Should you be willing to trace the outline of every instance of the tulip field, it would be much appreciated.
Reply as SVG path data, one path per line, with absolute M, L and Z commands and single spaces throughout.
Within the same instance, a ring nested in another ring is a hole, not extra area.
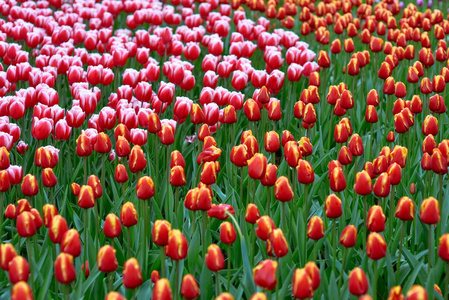
M 0 0 L 0 300 L 60 299 L 249 300 L 311 299 L 416 300 L 449 299 L 449 115 L 446 108 L 449 103 L 449 1 L 413 0 L 39 0 L 32 1 Z

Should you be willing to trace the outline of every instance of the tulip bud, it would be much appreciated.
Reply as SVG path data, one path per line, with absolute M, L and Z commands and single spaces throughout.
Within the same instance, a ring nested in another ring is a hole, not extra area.
M 366 248 L 366 252 L 369 258 L 373 260 L 378 260 L 386 256 L 386 248 L 387 247 L 386 243 L 384 239 L 381 235 L 376 232 L 371 232 L 368 237 L 367 240 Z
M 113 291 L 111 292 L 110 292 L 105 296 L 105 300 L 126 300 L 120 293 Z
M 369 286 L 367 278 L 364 271 L 356 266 L 349 274 L 348 279 L 349 292 L 353 295 L 358 296 L 360 296 L 367 293 L 368 291 Z
M 96 152 L 101 153 L 103 154 L 108 153 L 111 151 L 111 142 L 109 136 L 105 133 L 104 132 L 100 132 L 98 135 L 93 148 Z
M 444 234 L 439 238 L 438 255 L 441 259 L 447 262 L 449 261 L 449 234 L 445 233 L 447 234 Z
M 270 162 L 267 166 L 266 171 L 264 177 L 261 178 L 260 181 L 263 186 L 271 186 L 275 185 L 277 178 L 277 166 L 271 163 Z
M 260 213 L 258 208 L 255 204 L 251 203 L 250 202 L 247 206 L 245 214 L 245 221 L 251 224 L 255 224 L 260 217 Z
M 119 219 L 115 214 L 111 213 L 107 215 L 103 226 L 103 230 L 106 237 L 110 238 L 114 238 L 119 236 L 120 235 L 122 231 L 121 224 Z
M 125 263 L 123 269 L 123 283 L 126 289 L 134 289 L 140 286 L 141 285 L 143 280 L 140 267 L 138 262 L 136 258 L 129 258 Z
M 330 195 L 326 197 L 325 204 L 325 212 L 327 217 L 330 218 L 337 218 L 341 216 L 342 214 L 342 202 L 340 198 L 339 198 L 334 194 L 330 194 Z
M 91 186 L 89 185 L 83 185 L 80 190 L 78 197 L 78 205 L 82 208 L 86 209 L 94 207 L 95 203 L 95 198 L 93 190 Z
M 432 197 L 427 198 L 423 200 L 423 201 L 420 208 L 420 218 L 423 223 L 431 225 L 432 224 L 437 224 L 440 220 L 440 209 L 438 200 Z
M 382 232 L 385 230 L 385 226 L 386 218 L 381 206 L 378 205 L 374 205 L 369 209 L 367 218 L 366 222 L 367 228 L 370 232 Z
M 121 164 L 117 164 L 114 175 L 115 180 L 119 183 L 124 183 L 128 181 L 129 177 L 125 166 Z
M 215 244 L 211 244 L 208 248 L 205 257 L 205 262 L 209 270 L 213 272 L 218 272 L 218 271 L 223 269 L 225 265 L 224 260 L 224 258 L 221 249 Z
M 126 157 L 130 154 L 131 150 L 130 145 L 128 141 L 125 137 L 121 136 L 120 135 L 117 139 L 115 150 L 118 156 L 121 157 Z
M 294 196 L 292 188 L 287 177 L 285 176 L 281 176 L 276 180 L 275 187 L 275 196 L 276 200 L 283 202 L 287 202 L 292 200 L 293 196 Z
M 219 205 L 212 204 L 211 208 L 207 211 L 209 217 L 214 218 L 221 220 L 225 220 L 229 218 L 229 217 L 228 213 L 234 215 L 235 215 L 235 211 L 233 207 L 231 205 L 227 204 L 217 204 Z
M 234 300 L 234 298 L 230 293 L 226 292 L 224 292 L 217 296 L 214 300 Z
M 120 216 L 120 220 L 123 226 L 128 227 L 130 227 L 136 225 L 138 220 L 137 212 L 133 203 L 129 201 L 122 205 Z
M 400 286 L 395 286 L 390 289 L 390 291 L 387 300 L 404 300 L 404 297 L 401 292 L 402 292 L 402 287 Z
M 267 242 L 269 241 L 273 252 L 276 257 L 282 257 L 288 254 L 288 244 L 282 230 L 278 228 L 274 229 L 273 229 L 271 233 Z
M 106 246 L 101 247 L 98 252 L 97 255 L 97 261 L 98 269 L 102 272 L 107 273 L 112 272 L 116 270 L 118 266 L 118 262 L 116 258 L 116 251 L 113 247 L 109 245 L 104 245 Z
M 203 164 L 202 173 L 201 171 L 200 181 L 205 184 L 207 185 L 211 185 L 215 183 L 217 178 L 217 173 L 218 171 L 216 167 L 216 162 L 212 162 L 206 162 Z
M 64 235 L 68 230 L 68 228 L 66 220 L 60 215 L 55 215 L 52 219 L 50 224 L 49 231 L 49 237 L 52 242 L 56 244 L 61 242 L 62 239 Z
M 15 256 L 9 263 L 9 269 L 8 271 L 9 275 L 9 279 L 12 284 L 16 284 L 18 282 L 23 281 L 27 282 L 30 274 L 29 265 L 27 261 L 24 257 L 20 256 Z
M 65 253 L 60 253 L 57 257 L 55 263 L 54 262 L 55 277 L 57 281 L 63 284 L 69 284 L 75 280 L 76 278 L 76 271 L 73 262 L 73 256 L 69 254 Z
M 248 160 L 248 174 L 251 178 L 256 179 L 260 179 L 265 175 L 267 163 L 267 159 L 264 155 L 260 153 L 256 153 L 252 158 Z
M 184 235 L 179 230 L 173 229 L 169 231 L 169 234 L 168 243 L 165 247 L 165 252 L 167 256 L 174 260 L 180 260 L 184 259 L 187 255 L 188 248 L 188 244 L 186 239 Z
M 292 293 L 295 299 L 300 299 L 313 298 L 313 295 L 312 280 L 308 273 L 307 273 L 305 269 L 296 269 L 293 274 L 292 289 Z
M 9 151 L 8 151 L 6 147 L 0 147 L 0 170 L 2 170 L 7 169 L 10 165 Z
M 278 262 L 271 260 L 264 260 L 257 265 L 253 270 L 253 277 L 254 281 L 257 286 L 270 291 L 274 289 L 277 283 L 276 274 L 277 269 L 278 265 Z
M 24 281 L 19 281 L 12 287 L 11 294 L 11 300 L 33 300 L 33 297 L 31 289 L 29 285 Z
M 389 195 L 391 187 L 390 180 L 388 173 L 384 172 L 378 177 L 374 185 L 374 192 L 377 197 L 386 197 Z
M 25 211 L 18 215 L 16 225 L 19 236 L 24 237 L 29 237 L 33 236 L 36 232 L 36 226 L 34 221 L 34 217 L 30 212 L 26 211 Z
M 90 175 L 88 179 L 87 185 L 89 185 L 92 189 L 95 200 L 96 199 L 100 198 L 102 195 L 103 191 L 100 180 L 99 179 L 96 175 Z
M 330 174 L 329 172 L 329 181 L 331 190 L 335 192 L 339 192 L 343 191 L 346 187 L 346 181 L 342 168 L 334 168 Z
M 134 173 L 137 173 L 143 171 L 147 165 L 147 161 L 141 147 L 137 145 L 135 145 L 131 150 L 130 156 L 129 159 L 129 170 Z
M 297 174 L 298 182 L 304 184 L 309 184 L 313 183 L 314 179 L 314 171 L 311 165 L 308 161 L 300 159 L 298 162 L 298 166 L 296 167 L 297 171 Z
M 80 186 L 76 183 L 72 183 L 71 185 L 71 189 L 72 193 L 74 196 L 78 196 L 80 192 Z
M 280 142 L 278 133 L 274 131 L 270 131 L 265 133 L 265 150 L 268 152 L 272 153 L 278 151 L 280 147 Z
M 272 231 L 272 230 L 276 228 L 276 226 L 273 220 L 267 215 L 263 216 L 261 216 L 256 222 L 257 226 L 255 230 L 256 232 L 257 237 L 264 241 L 268 240 L 269 237 Z
M 49 168 L 47 168 L 42 171 L 42 182 L 44 186 L 50 188 L 55 186 L 57 182 L 57 179 L 53 171 L 53 169 Z
M 307 234 L 308 238 L 315 240 L 318 240 L 324 237 L 324 224 L 321 218 L 317 216 L 313 216 L 309 221 L 307 230 Z
M 253 294 L 250 299 L 251 300 L 268 300 L 267 296 L 263 292 L 259 292 L 254 294 Z
M 152 297 L 153 300 L 172 300 L 173 298 L 172 293 L 168 279 L 164 278 L 162 278 L 156 282 L 153 288 L 153 292 Z
M 290 167 L 296 167 L 298 164 L 299 159 L 302 159 L 301 154 L 298 146 L 296 142 L 294 141 L 289 141 L 285 144 L 284 149 L 284 157 Z
M 428 300 L 428 295 L 426 289 L 419 285 L 413 285 L 407 293 L 406 296 L 406 300 Z
M 86 157 L 91 155 L 93 151 L 93 146 L 91 140 L 88 135 L 87 135 L 84 133 L 82 133 L 78 138 L 76 141 L 77 144 L 76 149 L 76 154 L 81 157 Z
M 405 196 L 399 199 L 396 209 L 395 216 L 399 219 L 403 221 L 413 221 L 415 216 L 415 205 L 413 201 L 409 198 Z
M 12 220 L 16 218 L 16 206 L 13 204 L 8 204 L 8 205 L 5 210 L 5 217 Z
M 220 240 L 225 244 L 232 244 L 235 242 L 236 238 L 236 232 L 234 226 L 229 222 L 223 222 L 220 226 Z
M 23 195 L 31 197 L 37 195 L 39 188 L 37 180 L 35 176 L 30 174 L 27 174 L 24 178 L 21 186 L 21 190 L 23 194 Z
M 60 244 L 61 253 L 62 252 L 67 253 L 74 257 L 76 257 L 80 256 L 81 252 L 81 243 L 80 236 L 77 230 L 75 229 L 71 229 L 66 231 L 62 237 Z
M 183 276 L 181 284 L 181 296 L 186 299 L 188 300 L 192 300 L 197 298 L 200 296 L 200 292 L 197 281 L 196 280 L 194 276 L 190 274 L 187 274 Z
M 241 145 L 233 146 L 231 150 L 230 159 L 232 163 L 239 167 L 243 167 L 247 165 L 248 158 L 248 154 L 246 145 L 242 144 Z
M 354 247 L 357 241 L 357 230 L 355 226 L 353 225 L 347 225 L 343 230 L 340 236 L 340 240 L 339 241 L 341 245 L 347 248 L 349 248 Z
M 154 196 L 155 192 L 155 188 L 154 183 L 151 177 L 149 176 L 143 176 L 138 179 L 136 187 L 136 194 L 138 198 L 142 200 L 146 200 L 151 198 Z

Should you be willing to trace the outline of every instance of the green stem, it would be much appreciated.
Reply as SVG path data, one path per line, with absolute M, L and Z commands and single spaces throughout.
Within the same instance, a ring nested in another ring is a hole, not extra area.
M 230 289 L 231 273 L 231 245 L 229 244 L 227 245 L 228 261 L 227 266 L 228 270 L 227 275 L 227 291 L 231 290 Z
M 314 263 L 317 259 L 317 242 L 318 241 L 314 240 L 313 252 L 312 261 L 314 261 Z
M 377 280 L 378 274 L 377 276 L 378 270 L 378 265 L 377 267 L 378 262 L 379 261 L 375 260 L 373 262 L 374 273 L 373 288 L 373 300 L 376 300 L 377 298 Z
M 241 167 L 240 172 L 240 200 L 239 198 L 240 203 L 243 203 L 243 176 L 243 167 Z M 246 200 L 245 203 L 246 205 Z
M 446 268 L 445 285 L 445 292 L 444 299 L 448 299 L 449 291 L 449 263 L 446 263 Z
M 304 199 L 305 211 L 304 220 L 306 224 L 307 224 L 309 212 L 308 193 L 308 186 L 306 183 L 304 186 Z
M 128 227 L 127 230 L 127 258 L 130 258 L 131 252 L 131 240 L 130 235 L 131 237 L 131 227 Z
M 180 273 L 179 260 L 176 260 L 175 263 L 176 272 L 175 275 L 176 275 L 175 282 L 175 299 L 179 299 L 179 275 Z
M 332 244 L 334 257 L 333 260 L 333 268 L 334 272 L 336 270 L 335 263 L 337 259 L 337 226 L 335 218 L 333 221 L 332 230 L 332 240 L 333 246 Z
M 282 202 L 282 227 L 285 232 L 286 228 L 286 209 L 285 205 L 286 207 L 286 202 Z
M 216 292 L 217 298 L 220 293 L 219 278 L 218 272 L 219 271 L 215 272 L 215 279 L 216 283 L 215 281 Z
M 34 255 L 31 245 L 31 241 L 30 243 L 31 238 L 26 238 L 26 243 L 28 259 L 30 274 L 29 279 L 30 287 L 33 291 L 33 275 L 34 267 L 33 263 Z
M 255 232 L 254 225 L 251 225 L 251 251 L 250 253 L 252 254 L 250 258 L 251 264 L 252 267 L 254 264 L 254 259 L 256 255 L 255 250 Z
M 207 211 L 203 211 L 202 214 L 202 220 L 203 224 L 202 229 L 202 247 L 203 252 L 202 253 L 205 258 L 207 246 L 206 241 L 206 236 L 207 220 L 208 214 L 207 216 Z
M 68 284 L 64 284 L 64 291 L 65 299 L 67 300 L 71 299 L 69 297 L 69 286 Z
M 402 255 L 403 241 L 405 233 L 405 221 L 401 222 L 401 232 L 399 248 L 398 258 L 397 262 L 396 275 L 396 284 L 399 285 L 400 274 L 401 260 Z
M 5 194 L 6 193 L 2 192 L 0 194 L 0 228 L 2 228 L 4 220 L 4 210 Z M 1 239 L 2 234 L 0 234 L 0 242 L 2 242 L 2 237 Z
M 113 282 L 115 273 L 114 272 L 110 272 L 109 274 L 108 272 L 108 287 L 109 291 L 113 291 Z
M 389 222 L 388 220 L 389 226 L 389 234 L 388 236 L 392 237 L 393 232 L 394 220 L 394 206 L 395 190 L 395 186 L 393 185 L 392 184 L 390 198 L 389 217 Z
M 344 269 L 347 257 L 347 249 L 348 248 L 344 247 L 343 258 L 341 266 L 341 269 L 338 284 L 338 290 L 340 291 L 341 288 L 341 284 L 343 279 Z
M 363 248 L 365 248 L 366 244 L 367 232 L 367 228 L 366 224 L 367 218 L 367 196 L 365 196 L 367 195 L 363 196 L 363 212 L 364 216 L 363 237 Z
M 433 229 L 432 224 L 429 224 L 428 242 L 428 272 L 430 275 L 431 266 L 432 268 L 432 261 L 433 243 L 432 244 Z
M 88 219 L 88 211 L 86 208 L 84 211 L 84 225 L 85 223 L 84 232 L 84 244 L 83 259 L 83 263 L 84 265 L 87 259 L 88 259 L 87 254 L 88 245 L 87 236 L 87 231 L 88 225 L 87 227 Z M 86 269 L 86 266 L 85 267 Z M 83 277 L 84 279 L 84 276 Z
M 166 270 L 165 261 L 166 257 L 164 247 L 161 247 L 160 250 L 161 267 L 162 274 L 162 278 L 166 278 Z
M 174 206 L 175 224 L 179 223 L 178 222 L 178 210 L 179 194 L 179 187 L 175 187 L 175 199 L 174 199 L 175 201 Z
M 84 162 L 84 183 L 87 183 L 88 178 L 87 177 L 87 157 L 85 157 L 83 158 Z
M 266 208 L 266 214 L 269 214 L 271 203 L 271 192 L 269 187 L 267 185 L 266 190 L 267 199 Z

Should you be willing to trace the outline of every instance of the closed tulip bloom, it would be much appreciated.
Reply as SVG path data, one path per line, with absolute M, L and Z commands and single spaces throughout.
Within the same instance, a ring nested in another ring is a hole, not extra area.
M 230 157 L 231 162 L 235 165 L 239 167 L 243 167 L 247 165 L 248 163 L 248 153 L 246 145 L 242 144 L 235 146 L 232 147 Z
M 432 134 L 430 135 L 436 136 L 438 133 L 438 119 L 435 117 L 431 115 L 428 115 L 423 122 L 422 127 L 422 133 L 427 136 L 427 135 Z
M 291 201 L 294 195 L 293 190 L 287 177 L 285 176 L 281 176 L 276 180 L 275 187 L 275 196 L 276 200 L 283 202 L 286 202 Z
M 256 179 L 260 179 L 265 175 L 267 163 L 267 159 L 264 155 L 260 153 L 256 153 L 252 158 L 248 160 L 248 174 L 251 178 Z
M 163 125 L 161 129 L 157 134 L 160 139 L 162 144 L 165 145 L 169 145 L 173 144 L 174 140 L 174 135 L 175 131 L 173 127 L 169 125 L 165 124 L 167 125 Z
M 30 174 L 27 174 L 23 179 L 21 186 L 21 190 L 23 194 L 23 195 L 31 197 L 37 195 L 39 188 L 37 180 L 35 176 Z
M 341 199 L 334 194 L 331 194 L 325 198 L 325 209 L 326 217 L 331 218 L 337 218 L 341 216 L 342 214 L 342 203 Z
M 149 176 L 143 176 L 138 179 L 136 187 L 136 194 L 138 198 L 142 200 L 146 200 L 151 198 L 154 196 L 155 192 L 155 186 L 153 181 L 151 177 Z
M 120 216 L 120 220 L 123 226 L 128 227 L 130 227 L 136 225 L 138 220 L 137 212 L 133 203 L 128 201 L 122 206 Z
M 127 182 L 129 178 L 126 168 L 123 164 L 117 164 L 114 175 L 115 180 L 119 183 L 123 183 Z
M 387 300 L 403 300 L 405 299 L 401 292 L 402 292 L 402 287 L 400 286 L 395 286 L 390 289 L 390 291 Z
M 103 189 L 101 183 L 99 179 L 96 175 L 90 175 L 88 179 L 87 185 L 89 185 L 92 189 L 95 200 L 101 197 L 103 193 Z
M 251 203 L 250 202 L 247 206 L 245 213 L 245 221 L 251 224 L 255 224 L 260 217 L 260 213 L 258 208 L 255 204 Z
M 215 183 L 217 178 L 217 173 L 216 162 L 206 162 L 203 164 L 202 173 L 201 171 L 200 181 L 205 184 L 207 185 L 211 185 Z
M 91 155 L 93 151 L 93 146 L 90 138 L 84 133 L 82 133 L 78 138 L 76 141 L 77 145 L 76 146 L 76 154 L 81 157 L 86 157 Z
M 125 157 L 129 155 L 131 151 L 130 145 L 128 141 L 125 137 L 121 136 L 118 136 L 116 144 L 115 149 L 116 152 L 119 157 Z
M 138 262 L 136 258 L 129 258 L 125 263 L 123 269 L 123 283 L 126 289 L 134 289 L 140 286 L 141 285 L 143 280 L 140 267 Z
M 289 141 L 285 144 L 284 149 L 284 157 L 290 167 L 296 167 L 298 164 L 299 159 L 302 159 L 301 154 L 298 145 L 295 141 Z
M 311 261 L 310 261 L 304 266 L 305 270 L 312 280 L 312 289 L 315 290 L 320 286 L 321 279 L 320 276 L 320 271 L 318 267 L 315 262 Z
M 347 225 L 343 230 L 340 236 L 340 240 L 339 241 L 341 245 L 347 248 L 349 248 L 354 247 L 357 241 L 357 230 L 355 226 L 353 225 Z
M 230 293 L 226 292 L 224 292 L 217 296 L 214 300 L 234 300 L 234 298 Z
M 95 198 L 93 190 L 91 186 L 89 185 L 83 185 L 80 190 L 78 197 L 78 205 L 82 208 L 87 209 L 93 207 L 95 204 Z
M 13 245 L 9 243 L 3 243 L 5 244 L 0 244 L 0 265 L 3 270 L 8 271 L 9 269 L 9 264 L 12 259 L 17 256 L 17 254 Z
M 363 155 L 364 151 L 364 148 L 363 143 L 361 137 L 357 134 L 353 134 L 350 139 L 349 142 L 349 149 L 351 152 L 353 156 L 359 156 Z
M 34 159 L 35 161 L 35 165 L 42 168 L 53 168 L 57 165 L 59 158 L 59 150 L 51 146 L 47 146 L 45 147 L 41 147 L 36 150 Z M 6 148 L 2 147 L 3 148 L 7 151 Z M 0 153 L 2 153 L 1 150 Z
M 15 256 L 9 263 L 9 268 L 8 272 L 9 276 L 9 279 L 12 284 L 16 284 L 18 282 L 23 281 L 27 282 L 29 278 L 30 272 L 28 261 L 23 257 L 21 256 Z
M 443 156 L 442 152 L 438 149 L 434 149 L 432 154 L 431 157 L 431 161 L 432 171 L 438 174 L 444 175 L 444 174 L 448 173 L 448 167 L 447 158 Z
M 271 163 L 270 162 L 267 166 L 266 171 L 264 177 L 261 178 L 260 181 L 263 186 L 274 186 L 276 182 L 277 178 L 277 166 Z
M 195 203 L 195 208 L 196 210 L 207 211 L 212 207 L 212 194 L 210 189 L 206 187 L 200 187 L 198 191 Z
M 274 289 L 277 283 L 276 274 L 277 269 L 278 265 L 278 262 L 269 259 L 261 262 L 253 269 L 253 277 L 254 281 L 257 286 L 270 291 Z
M 32 291 L 29 285 L 24 281 L 19 281 L 12 287 L 11 294 L 11 300 L 33 300 L 33 296 Z
M 361 269 L 357 267 L 356 266 L 349 274 L 348 279 L 348 283 L 349 291 L 352 295 L 359 296 L 360 296 L 367 293 L 368 291 L 369 285 L 365 272 Z
M 389 173 L 384 172 L 378 177 L 374 185 L 374 194 L 378 197 L 386 197 L 389 195 L 391 187 L 390 180 L 388 174 Z
M 62 216 L 58 214 L 53 217 L 50 224 L 49 231 L 49 237 L 52 242 L 56 244 L 61 242 L 62 239 L 64 235 L 68 230 L 68 226 L 66 220 Z
M 135 145 L 131 150 L 130 156 L 129 159 L 129 168 L 131 172 L 136 173 L 143 171 L 147 165 L 147 161 L 141 147 L 137 145 Z
M 168 244 L 165 247 L 165 252 L 167 256 L 174 260 L 179 260 L 184 259 L 187 255 L 188 248 L 188 244 L 186 239 L 184 235 L 179 230 L 173 229 L 169 232 Z
M 374 205 L 369 209 L 367 218 L 366 223 L 367 227 L 370 232 L 382 232 L 385 230 L 385 226 L 386 218 L 381 206 L 377 205 Z
M 57 182 L 57 179 L 53 171 L 53 169 L 49 168 L 47 168 L 42 171 L 42 182 L 44 186 L 49 188 L 55 186 Z
M 69 284 L 75 280 L 76 278 L 76 271 L 73 262 L 73 256 L 69 254 L 65 253 L 60 253 L 57 257 L 55 263 L 54 262 L 55 277 L 58 282 L 62 284 Z
M 428 300 L 428 294 L 426 290 L 426 289 L 419 285 L 413 285 L 407 293 L 406 296 L 406 300 Z
M 309 221 L 307 230 L 307 234 L 308 238 L 315 240 L 318 240 L 324 237 L 324 224 L 321 218 L 317 216 L 313 216 Z
M 170 184 L 176 187 L 179 187 L 185 185 L 186 181 L 184 168 L 181 166 L 176 166 L 172 168 L 170 172 L 170 179 L 169 177 Z
M 340 192 L 346 189 L 346 180 L 342 168 L 334 168 L 330 174 L 329 173 L 330 186 L 331 190 L 335 192 Z
M 104 245 L 106 246 L 101 247 L 98 252 L 97 255 L 97 261 L 98 269 L 102 272 L 107 273 L 112 272 L 116 270 L 118 266 L 118 262 L 116 258 L 116 251 L 113 247 L 109 245 Z
M 268 300 L 267 296 L 263 292 L 259 292 L 254 294 L 253 294 L 250 299 L 251 300 Z
M 368 237 L 367 240 L 366 248 L 366 252 L 369 258 L 373 260 L 378 260 L 386 256 L 386 250 L 387 246 L 383 236 L 382 236 L 376 232 L 371 232 Z
M 297 171 L 297 178 L 299 183 L 305 184 L 309 184 L 313 183 L 314 179 L 314 171 L 310 163 L 306 160 L 304 160 L 300 159 L 298 162 L 298 166 L 296 167 Z
M 237 235 L 236 237 L 236 232 L 234 227 L 232 224 L 232 223 L 225 221 L 227 222 L 223 222 L 220 226 L 220 240 L 225 244 L 232 244 L 235 242 Z
M 432 197 L 431 197 L 424 199 L 421 205 L 420 210 L 420 218 L 423 223 L 428 224 L 437 224 L 440 220 L 440 209 L 438 200 Z
M 103 227 L 103 231 L 106 237 L 110 238 L 114 238 L 118 237 L 121 233 L 122 231 L 121 224 L 119 219 L 115 214 L 111 213 L 110 213 L 106 216 L 105 221 Z
M 171 168 L 172 168 L 176 166 L 180 166 L 184 168 L 185 168 L 186 165 L 185 160 L 181 153 L 177 150 L 175 150 L 171 152 L 170 167 Z
M 172 292 L 170 287 L 170 283 L 167 278 L 162 278 L 156 282 L 153 288 L 153 292 L 152 297 L 153 300 L 171 300 L 173 299 Z
M 411 199 L 406 196 L 399 198 L 395 213 L 395 216 L 399 219 L 403 221 L 413 221 L 415 216 L 415 204 Z
M 243 107 L 245 116 L 247 117 L 249 121 L 253 122 L 258 121 L 261 119 L 261 111 L 257 103 L 257 102 L 252 99 L 248 99 L 244 104 Z
M 313 293 L 312 280 L 309 275 L 304 268 L 302 269 L 296 269 L 293 274 L 292 287 L 292 293 L 294 298 L 296 299 L 300 299 L 313 298 Z
M 338 158 L 339 162 L 343 165 L 347 165 L 351 164 L 353 160 L 353 156 L 348 147 L 344 146 L 342 146 L 338 154 Z
M 60 244 L 61 253 L 62 252 L 67 253 L 74 257 L 78 257 L 81 253 L 81 242 L 79 232 L 75 229 L 71 229 L 66 231 L 62 237 Z
M 269 216 L 265 215 L 266 216 L 261 216 L 256 222 L 257 226 L 255 230 L 256 232 L 257 237 L 264 241 L 268 240 L 269 237 L 271 233 L 276 227 L 276 226 L 274 222 Z
M 51 221 L 55 215 L 58 215 L 58 212 L 57 207 L 51 204 L 45 204 L 43 207 L 43 219 L 45 227 L 50 227 Z
M 7 171 L 8 170 L 1 170 L 0 173 L 0 192 L 7 192 L 10 188 L 10 176 Z
M 26 211 L 25 211 L 18 215 L 17 220 L 16 226 L 19 236 L 24 237 L 29 237 L 33 236 L 36 232 L 36 226 L 34 221 L 34 217 L 30 212 Z
M 213 272 L 218 272 L 218 271 L 223 269 L 225 265 L 224 258 L 221 249 L 215 244 L 211 244 L 208 248 L 205 257 L 205 261 L 207 268 Z
M 276 256 L 277 257 L 283 257 L 288 254 L 289 249 L 287 241 L 283 233 L 282 229 L 278 228 L 275 228 L 271 233 L 269 237 L 269 239 L 271 246 L 272 250 Z
M 279 150 L 280 146 L 279 134 L 275 131 L 265 132 L 265 149 L 266 151 L 271 153 L 275 152 Z
M 400 183 L 402 176 L 402 168 L 397 163 L 393 162 L 388 168 L 387 170 L 388 176 L 390 180 L 390 184 L 393 185 L 397 185 Z
M 99 153 L 106 154 L 104 153 L 109 153 L 111 149 L 112 148 L 111 143 L 109 136 L 105 133 L 104 132 L 100 132 L 97 137 L 96 141 L 94 145 L 94 150 Z
M 5 217 L 11 220 L 12 220 L 16 218 L 16 206 L 13 204 L 8 204 L 8 205 L 5 210 Z
M 105 297 L 105 300 L 125 300 L 125 299 L 120 293 L 113 291 L 109 292 Z
M 445 233 L 447 234 L 444 234 L 439 238 L 438 255 L 441 259 L 447 262 L 449 261 L 449 234 Z
M 196 280 L 194 276 L 190 274 L 187 274 L 183 276 L 181 284 L 181 296 L 186 299 L 188 300 L 192 300 L 197 298 L 200 296 L 200 292 L 197 281 Z

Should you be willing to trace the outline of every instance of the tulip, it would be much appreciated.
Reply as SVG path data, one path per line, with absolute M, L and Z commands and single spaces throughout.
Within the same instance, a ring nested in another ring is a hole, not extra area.
M 407 293 L 406 296 L 406 300 L 418 300 L 422 299 L 424 300 L 428 300 L 428 294 L 426 290 L 422 286 L 418 285 L 413 285 Z
M 225 244 L 229 245 L 234 243 L 236 239 L 236 232 L 234 226 L 229 222 L 223 222 L 220 226 L 220 240 Z
M 288 244 L 283 232 L 280 228 L 275 228 L 277 229 L 273 229 L 269 237 L 269 240 L 266 241 L 269 242 L 269 243 L 275 256 L 279 258 L 284 256 L 287 255 L 288 251 Z
M 271 260 L 264 260 L 257 265 L 253 270 L 253 278 L 256 285 L 262 288 L 270 291 L 274 289 L 277 284 L 276 273 L 278 265 L 278 262 Z
M 375 205 L 370 208 L 368 212 L 368 216 L 366 221 L 366 225 L 368 229 L 368 231 L 373 232 L 382 232 L 385 230 L 385 226 L 386 218 L 383 212 L 382 207 L 378 205 Z
M 68 230 L 67 222 L 66 221 L 60 214 L 54 216 L 51 220 L 49 228 L 49 237 L 52 242 L 56 244 L 61 242 L 64 235 Z
M 39 188 L 36 177 L 34 175 L 28 174 L 24 177 L 21 187 L 21 190 L 23 194 L 23 195 L 32 197 L 33 196 L 37 195 Z
M 165 254 L 175 261 L 178 261 L 185 258 L 187 254 L 188 246 L 188 245 L 187 241 L 185 237 L 179 230 L 173 229 L 169 231 L 169 234 L 168 243 L 165 247 Z
M 95 199 L 94 192 L 91 186 L 89 185 L 83 185 L 80 190 L 78 197 L 78 205 L 82 208 L 86 209 L 94 207 L 95 203 Z
M 234 300 L 234 298 L 230 293 L 226 292 L 224 292 L 217 296 L 214 300 Z
M 123 285 L 128 289 L 134 289 L 140 286 L 141 285 L 143 280 L 140 267 L 138 261 L 134 258 L 129 258 L 125 263 L 123 269 Z
M 36 232 L 36 226 L 34 221 L 34 217 L 30 212 L 26 211 L 25 211 L 20 214 L 19 214 L 17 218 L 17 222 L 16 227 L 17 225 L 17 231 L 19 235 L 19 236 L 27 238 L 28 237 L 32 237 Z
M 12 287 L 11 294 L 11 300 L 33 300 L 33 296 L 32 291 L 29 285 L 24 281 L 19 281 Z
M 9 269 L 9 264 L 12 259 L 17 256 L 17 255 L 16 251 L 13 245 L 9 243 L 3 243 L 5 244 L 0 244 L 0 265 L 3 270 L 8 271 Z
M 197 281 L 196 280 L 194 276 L 190 274 L 187 274 L 183 276 L 181 284 L 181 293 L 182 297 L 188 300 L 192 300 L 197 298 L 200 296 L 200 292 Z
M 233 207 L 231 205 L 227 204 L 217 204 L 219 205 L 212 204 L 211 208 L 207 211 L 208 216 L 212 218 L 215 218 L 221 220 L 225 220 L 229 218 L 229 214 L 235 215 L 235 211 Z
M 9 275 L 9 279 L 12 284 L 15 284 L 21 281 L 23 281 L 27 282 L 29 278 L 30 274 L 30 268 L 28 263 L 26 259 L 21 256 L 15 256 L 9 263 L 9 269 L 8 271 Z
M 265 293 L 259 292 L 254 294 L 253 294 L 250 299 L 251 300 L 268 300 L 267 295 L 266 297 Z
M 143 176 L 138 179 L 136 187 L 136 194 L 138 198 L 142 200 L 146 200 L 151 198 L 154 196 L 155 192 L 155 188 L 154 183 L 151 177 L 149 176 Z
M 153 292 L 152 297 L 153 300 L 171 300 L 173 299 L 172 292 L 170 287 L 170 283 L 167 278 L 162 278 L 156 282 L 153 288 Z
M 311 278 L 305 269 L 296 269 L 293 274 L 292 289 L 292 293 L 295 299 L 300 299 L 313 298 L 313 293 L 312 280 Z
M 208 248 L 205 257 L 205 261 L 207 268 L 213 272 L 218 272 L 218 271 L 223 269 L 225 264 L 224 262 L 224 258 L 220 248 L 215 244 L 211 244 Z
M 106 246 L 101 247 L 98 252 L 97 255 L 97 261 L 98 269 L 102 272 L 108 273 L 113 272 L 117 269 L 118 265 L 118 262 L 116 258 L 116 251 L 113 247 L 109 245 L 104 245 Z
M 349 274 L 348 281 L 349 291 L 352 295 L 359 296 L 360 296 L 367 293 L 368 291 L 369 286 L 367 278 L 364 271 L 356 266 Z
M 342 214 L 341 200 L 334 194 L 332 194 L 325 198 L 325 212 L 327 217 L 330 218 L 337 218 L 341 216 Z
M 65 253 L 60 253 L 56 259 L 55 264 L 54 262 L 55 276 L 56 280 L 62 284 L 69 284 L 75 280 L 76 278 L 76 271 L 73 262 L 73 256 L 69 254 Z
M 66 231 L 62 237 L 60 244 L 61 252 L 67 253 L 71 255 L 72 257 L 76 257 L 80 256 L 81 252 L 81 243 L 80 236 L 77 230 L 75 229 L 71 229 Z
M 113 291 L 109 292 L 105 297 L 105 300 L 125 300 L 125 299 L 120 293 Z
M 342 168 L 337 167 L 339 168 L 334 168 L 329 174 L 329 181 L 331 190 L 335 192 L 340 192 L 346 189 L 346 181 Z
M 258 208 L 255 204 L 251 203 L 250 202 L 247 206 L 245 214 L 245 221 L 251 224 L 255 224 L 258 220 L 260 217 L 260 213 Z
M 117 237 L 121 234 L 122 230 L 120 220 L 115 214 L 111 213 L 106 216 L 106 218 L 103 227 L 103 229 L 105 236 L 112 239 Z

